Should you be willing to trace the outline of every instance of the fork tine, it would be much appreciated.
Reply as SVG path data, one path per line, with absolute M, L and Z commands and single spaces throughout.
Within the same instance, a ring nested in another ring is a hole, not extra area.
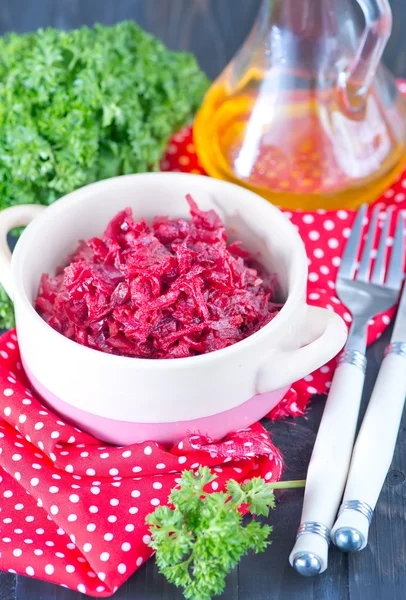
M 363 250 L 361 260 L 356 277 L 356 280 L 359 281 L 368 282 L 371 262 L 371 255 L 375 238 L 378 218 L 379 212 L 380 210 L 378 206 L 374 210 L 369 225 L 365 244 Z
M 351 233 L 347 242 L 342 258 L 338 274 L 339 279 L 341 277 L 351 279 L 353 278 L 355 271 L 357 262 L 358 252 L 361 240 L 363 228 L 363 222 L 367 209 L 367 205 L 365 204 L 360 207 L 352 228 Z
M 392 218 L 393 213 L 393 209 L 388 209 L 390 210 L 385 213 L 383 226 L 381 232 L 378 250 L 372 274 L 371 282 L 374 284 L 381 285 L 384 283 L 386 267 L 386 260 L 387 243 L 389 228 Z
M 400 211 L 397 222 L 395 236 L 389 264 L 388 274 L 385 285 L 395 289 L 399 289 L 402 283 L 403 278 L 404 256 L 404 216 L 403 211 Z

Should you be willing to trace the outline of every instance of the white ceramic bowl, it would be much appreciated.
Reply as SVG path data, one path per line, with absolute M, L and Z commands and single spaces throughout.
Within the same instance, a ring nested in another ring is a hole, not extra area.
M 307 260 L 303 244 L 295 228 L 279 210 L 255 194 L 241 187 L 207 177 L 176 173 L 156 173 L 124 176 L 89 185 L 66 196 L 45 209 L 38 206 L 16 206 L 0 213 L 0 280 L 15 303 L 17 331 L 23 364 L 34 387 L 46 403 L 71 422 L 107 442 L 123 445 L 147 439 L 169 444 L 178 441 L 189 432 L 198 430 L 216 438 L 254 422 L 265 415 L 280 401 L 291 384 L 331 359 L 344 346 L 347 327 L 333 312 L 306 305 Z M 80 345 L 65 338 L 46 324 L 33 308 L 41 274 L 54 272 L 80 240 L 101 234 L 109 220 L 120 210 L 130 205 L 136 216 L 150 219 L 157 214 L 188 218 L 187 193 L 191 193 L 202 209 L 214 208 L 224 220 L 227 228 L 252 252 L 259 252 L 264 265 L 277 275 L 286 302 L 278 315 L 266 326 L 250 337 L 228 348 L 196 357 L 163 360 L 141 359 L 109 355 Z M 18 241 L 11 261 L 5 235 L 13 226 L 30 223 Z

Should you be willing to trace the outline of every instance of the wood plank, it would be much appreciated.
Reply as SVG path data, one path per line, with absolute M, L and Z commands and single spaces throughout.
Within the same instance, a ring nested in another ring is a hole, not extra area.
M 0 572 L 0 600 L 15 600 L 16 596 L 15 597 L 16 587 L 16 575 L 9 573 Z
M 403 600 L 406 595 L 406 475 L 405 467 L 406 461 L 406 412 L 403 419 L 393 461 L 377 505 L 371 527 L 368 545 L 362 552 L 349 556 L 349 572 L 350 594 L 352 600 L 369 600 L 387 598 L 394 600 Z M 382 337 L 371 349 L 368 356 L 368 369 L 363 402 L 363 412 L 366 407 L 367 400 L 370 396 L 385 346 L 390 341 L 390 331 L 386 331 Z

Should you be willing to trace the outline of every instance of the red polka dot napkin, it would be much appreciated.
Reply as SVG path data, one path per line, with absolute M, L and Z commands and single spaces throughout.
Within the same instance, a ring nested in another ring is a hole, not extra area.
M 267 480 L 277 480 L 281 477 L 282 463 L 280 456 L 263 427 L 259 424 L 232 434 L 220 442 L 215 442 L 202 435 L 192 435 L 169 450 L 152 441 L 125 447 L 114 447 L 106 445 L 66 423 L 42 405 L 32 392 L 21 366 L 17 340 L 14 331 L 0 337 L 0 569 L 53 582 L 93 596 L 106 597 L 114 593 L 127 578 L 151 556 L 152 552 L 148 546 L 149 537 L 144 518 L 157 506 L 165 503 L 182 470 L 209 465 L 219 477 L 211 484 L 213 490 L 221 489 L 230 477 L 239 481 L 260 475 Z
M 286 215 L 297 228 L 305 244 L 309 265 L 308 288 L 308 303 L 334 311 L 344 318 L 347 324 L 351 324 L 351 316 L 337 297 L 335 291 L 335 282 L 341 256 L 355 216 L 355 211 L 349 210 L 327 211 L 323 209 L 311 212 L 301 211 L 290 212 L 284 211 Z M 309 400 L 314 393 L 327 393 L 335 366 L 335 359 L 328 364 L 296 383 L 288 392 L 285 397 L 268 416 L 272 419 L 303 415 Z M 204 169 L 199 165 L 193 141 L 192 127 L 189 127 L 173 136 L 165 157 L 161 164 L 162 170 L 188 172 L 205 175 Z M 401 176 L 377 201 L 382 207 L 381 217 L 388 208 L 406 209 L 406 169 Z M 377 317 L 370 322 L 368 343 L 375 341 L 389 324 L 393 315 L 393 310 Z M 400 90 L 406 94 L 406 82 L 399 82 Z M 381 219 L 378 224 L 383 225 Z

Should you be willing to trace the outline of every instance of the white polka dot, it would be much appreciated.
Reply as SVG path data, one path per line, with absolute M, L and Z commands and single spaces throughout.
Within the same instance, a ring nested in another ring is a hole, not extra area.
M 14 461 L 18 461 L 22 459 L 22 456 L 19 454 L 15 454 L 12 456 L 12 460 Z
M 347 312 L 346 311 L 343 315 L 344 320 L 348 322 L 351 322 L 352 319 L 350 314 Z
M 309 273 L 308 278 L 310 282 L 316 282 L 319 278 L 318 274 L 314 272 L 310 272 L 312 273 Z
M 86 588 L 84 584 L 80 583 L 77 587 L 78 591 L 84 594 L 86 593 Z
M 60 435 L 58 431 L 53 431 L 51 434 L 51 438 L 53 439 L 57 439 Z
M 307 224 L 310 224 L 314 222 L 314 218 L 313 215 L 309 214 L 305 214 L 303 217 L 303 222 Z
M 19 417 L 19 421 L 21 424 L 25 423 L 27 418 L 26 415 L 22 414 Z
M 109 474 L 113 476 L 118 474 L 119 472 L 117 468 L 112 468 L 109 470 Z
M 154 482 L 153 484 L 153 488 L 156 489 L 161 489 L 162 487 L 162 483 L 158 482 Z
M 100 454 L 100 458 L 103 459 L 105 459 L 109 457 L 109 453 L 105 452 L 107 453 L 104 453 Z
M 97 507 L 93 505 L 89 507 L 89 512 L 93 513 L 97 513 L 98 511 L 98 507 Z
M 211 486 L 213 490 L 217 490 L 219 486 L 217 481 L 213 481 L 211 485 Z
M 49 488 L 49 492 L 55 494 L 53 493 L 57 493 L 59 492 L 59 488 L 56 486 L 52 486 Z
M 328 232 L 329 231 L 333 230 L 335 226 L 333 221 L 331 220 L 325 220 L 323 224 L 324 230 L 325 228 Z
M 96 525 L 93 523 L 91 523 L 86 526 L 87 531 L 92 532 L 94 532 L 96 529 Z
M 107 562 L 109 560 L 110 556 L 111 555 L 107 552 L 102 552 L 100 556 L 100 560 L 103 562 Z
M 341 258 L 336 256 L 332 258 L 332 264 L 337 267 L 339 266 L 341 262 Z
M 166 467 L 167 466 L 163 463 L 158 463 L 156 466 L 157 469 L 165 469 Z
M 320 372 L 325 373 L 329 372 L 330 371 L 330 367 L 326 366 L 322 366 L 320 369 Z
M 67 466 L 66 464 L 65 470 L 66 472 L 71 473 L 75 470 L 74 469 L 72 465 L 68 464 Z
M 144 449 L 144 453 L 147 455 L 153 454 L 152 453 L 152 448 L 150 446 L 146 446 Z
M 77 515 L 73 514 L 69 514 L 71 515 L 68 515 L 67 520 L 70 522 L 75 522 L 77 519 Z
M 51 514 L 54 515 L 58 514 L 59 510 L 57 506 L 55 505 L 51 505 L 50 510 Z
M 143 564 L 143 559 L 142 557 L 138 557 L 136 560 L 136 564 L 138 567 L 141 566 L 142 562 Z
M 265 475 L 265 480 L 269 480 L 268 481 L 272 479 L 273 475 L 273 473 L 271 472 L 267 472 Z
M 31 404 L 31 400 L 27 398 L 23 399 L 22 403 L 25 405 L 29 405 Z
M 112 533 L 106 533 L 104 536 L 104 540 L 107 541 L 109 541 L 113 540 L 114 537 Z
M 317 389 L 311 386 L 310 385 L 307 389 L 308 393 L 312 394 L 316 394 L 317 393 Z
M 125 564 L 124 563 L 120 563 L 117 568 L 117 569 L 120 574 L 124 574 L 126 572 L 127 568 Z
M 131 454 L 132 454 L 130 450 L 128 450 L 122 453 L 123 458 L 127 458 L 131 456 Z
M 13 395 L 14 391 L 10 388 L 5 388 L 3 392 L 4 396 L 8 397 L 12 395 Z
M 135 498 L 139 497 L 140 495 L 140 491 L 138 490 L 134 490 L 131 492 L 131 496 Z
M 24 519 L 28 522 L 30 522 L 34 521 L 34 516 L 29 515 Z
M 90 488 L 91 493 L 95 494 L 93 495 L 98 495 L 100 493 L 100 489 L 99 488 L 94 486 Z
M 320 236 L 319 232 L 315 230 L 313 230 L 309 232 L 308 236 L 310 240 L 315 241 L 319 240 Z
M 34 567 L 29 566 L 26 569 L 26 571 L 27 575 L 32 576 L 36 575 L 35 574 L 35 572 L 33 568 Z M 34 553 L 37 553 L 37 551 L 34 551 Z M 41 553 L 42 555 L 42 550 Z
M 138 508 L 136 507 L 130 507 L 129 512 L 130 514 L 134 514 L 138 513 Z
M 89 552 L 92 548 L 92 544 L 88 542 L 86 542 L 83 546 L 83 551 L 85 552 Z
M 32 486 L 36 487 L 39 483 L 39 479 L 37 478 L 32 478 L 30 482 Z
M 13 492 L 11 490 L 7 490 L 3 492 L 3 496 L 6 498 L 9 498 L 13 496 Z
M 334 238 L 330 238 L 328 241 L 328 246 L 332 249 L 337 249 L 339 246 L 338 240 Z
M 131 547 L 130 543 L 126 542 L 124 542 L 121 547 L 121 548 L 124 552 L 128 552 L 131 548 Z
M 402 202 L 404 201 L 406 197 L 404 193 L 397 193 L 394 198 L 395 201 L 398 202 Z
M 115 523 L 117 521 L 117 517 L 114 515 L 110 515 L 107 520 L 111 523 Z
M 125 531 L 130 532 L 134 531 L 135 527 L 133 524 L 127 524 L 125 527 Z
M 11 409 L 10 407 L 5 407 L 4 410 L 5 417 L 6 415 L 7 417 L 11 415 Z
M 304 377 L 304 381 L 309 382 L 313 380 L 313 375 L 308 375 Z
M 81 457 L 85 458 L 89 456 L 89 453 L 85 451 L 83 452 L 81 452 L 80 455 Z
M 309 299 L 312 300 L 316 300 L 320 299 L 320 294 L 318 293 L 310 293 L 309 295 Z
M 106 574 L 102 572 L 99 572 L 97 576 L 98 576 L 98 578 L 102 581 L 104 581 L 106 577 Z
M 117 506 L 119 504 L 119 500 L 115 498 L 114 498 L 110 500 L 110 505 L 115 506 Z
M 71 494 L 69 497 L 70 502 L 74 503 L 78 503 L 80 499 L 78 495 L 76 494 Z
M 66 565 L 66 567 L 65 568 L 67 572 L 71 574 L 75 572 L 75 567 L 72 565 Z
M 347 212 L 343 210 L 339 210 L 338 212 L 337 210 L 337 217 L 342 220 L 344 220 L 348 218 L 348 214 Z
M 13 555 L 16 557 L 18 557 L 22 555 L 22 550 L 17 548 L 13 550 Z
M 344 228 L 342 233 L 344 238 L 348 238 L 350 236 L 351 230 L 350 228 Z
M 330 271 L 328 267 L 324 265 L 320 266 L 320 272 L 325 275 L 329 274 Z
M 316 249 L 315 249 L 313 253 L 316 258 L 322 258 L 324 255 L 324 251 L 322 249 L 318 248 Z
M 181 464 L 183 464 L 187 461 L 187 457 L 183 456 L 181 456 L 178 458 L 178 462 Z
M 52 575 L 54 572 L 54 566 L 50 564 L 47 564 L 45 567 L 45 571 L 48 575 Z
M 388 325 L 390 323 L 390 319 L 389 316 L 385 315 L 383 315 L 382 318 L 382 322 L 386 325 Z
M 135 473 L 137 473 L 141 471 L 142 471 L 142 467 L 138 466 L 134 466 L 136 467 L 133 467 L 132 471 Z
M 35 429 L 37 430 L 41 430 L 44 426 L 45 425 L 41 422 L 37 422 L 34 426 Z

